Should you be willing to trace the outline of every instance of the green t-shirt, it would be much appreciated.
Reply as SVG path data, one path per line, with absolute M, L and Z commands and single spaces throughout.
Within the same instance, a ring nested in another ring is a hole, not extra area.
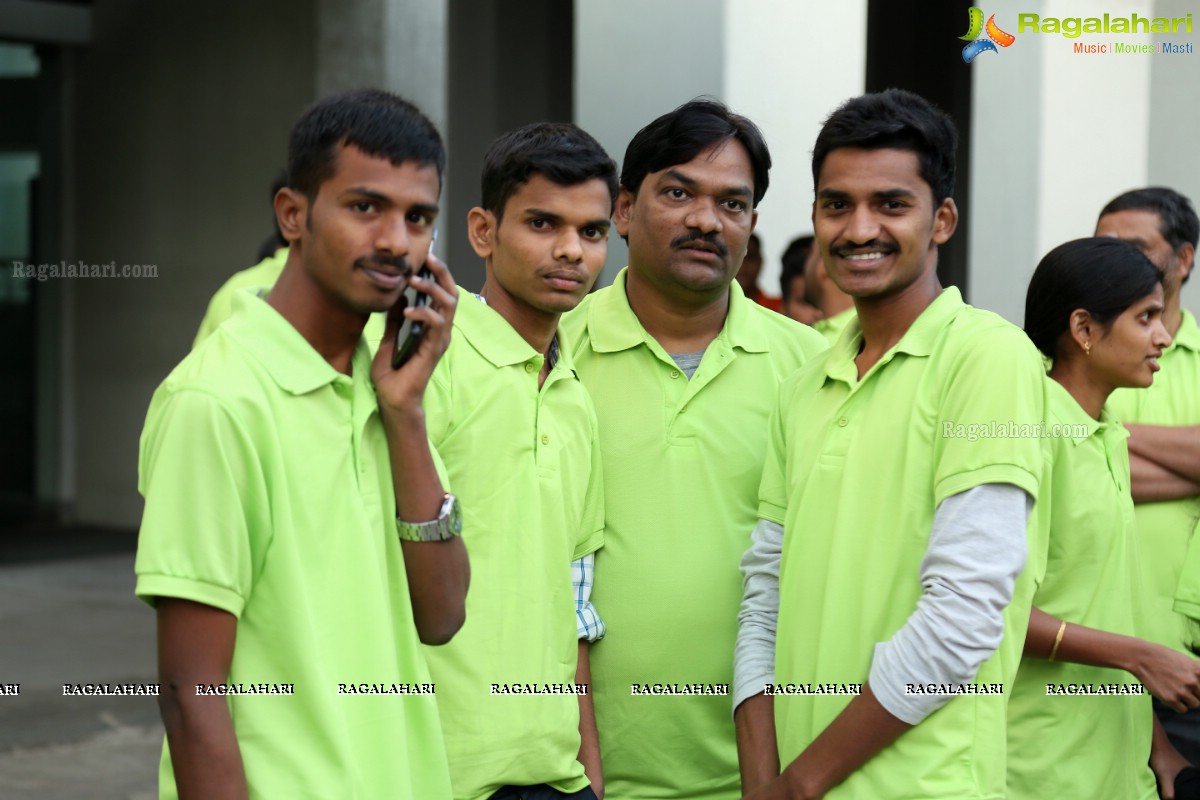
M 853 306 L 829 318 L 819 320 L 813 325 L 814 329 L 825 336 L 831 346 L 836 342 L 851 319 L 855 318 L 856 310 Z
M 690 381 L 653 337 L 644 330 L 628 303 L 624 269 L 610 287 L 595 292 L 559 326 L 574 349 L 576 366 L 595 403 L 599 419 L 606 492 L 605 547 L 597 556 L 593 599 L 605 620 L 607 636 L 591 648 L 591 666 L 607 799 L 733 800 L 741 795 L 729 686 L 741 593 L 739 563 L 756 521 L 756 494 L 766 447 L 766 424 L 777 386 L 785 377 L 825 348 L 825 341 L 812 330 L 748 300 L 736 284 L 730 284 L 730 307 L 722 331 L 709 347 Z M 633 694 L 635 684 L 652 692 L 676 687 L 709 694 Z
M 275 254 L 244 270 L 235 273 L 217 291 L 211 299 L 194 341 L 193 348 L 197 346 L 222 324 L 233 312 L 235 295 L 246 292 L 266 294 L 274 286 L 285 266 L 290 248 L 281 248 Z M 384 334 L 386 314 L 372 314 L 364 329 L 363 335 L 374 354 Z
M 425 648 L 437 693 L 456 800 L 484 800 L 504 785 L 548 784 L 571 794 L 589 783 L 577 758 L 580 747 L 578 696 L 557 691 L 575 685 L 578 643 L 570 562 L 598 549 L 603 539 L 603 480 L 595 415 L 589 396 L 575 374 L 569 348 L 559 347 L 559 358 L 539 391 L 538 378 L 544 359 L 499 314 L 461 289 L 451 345 L 436 369 L 424 400 L 431 440 L 441 454 L 464 513 L 463 537 L 472 559 L 466 623 L 449 645 Z M 550 693 L 524 694 L 525 687 L 550 688 Z
M 145 499 L 136 564 L 138 596 L 151 603 L 159 596 L 187 599 L 227 611 L 238 618 L 229 684 L 293 686 L 292 695 L 233 695 L 228 702 L 252 798 L 427 799 L 449 797 L 450 787 L 435 697 L 427 693 L 431 682 L 415 629 L 404 561 L 395 526 L 395 501 L 388 449 L 370 376 L 370 355 L 364 342 L 353 353 L 352 377 L 336 372 L 282 316 L 251 294 L 235 297 L 233 317 L 174 369 L 152 398 L 140 444 L 139 488 Z M 168 750 L 164 744 L 159 797 L 177 797 Z M 371 693 L 372 689 L 400 687 L 397 693 Z
M 1100 421 L 1090 418 L 1063 386 L 1047 377 L 1047 438 L 1043 439 L 1049 471 L 1044 478 L 1038 508 L 1044 549 L 1030 554 L 1027 567 L 1037 584 L 1032 605 L 1061 620 L 1117 634 L 1141 637 L 1144 615 L 1143 588 L 1136 544 L 1125 429 L 1105 409 Z M 1152 800 L 1157 797 L 1154 776 L 1148 765 L 1152 724 L 1151 696 L 1126 694 L 1091 696 L 1064 694 L 1079 686 L 1134 686 L 1137 682 L 1128 672 L 1028 657 L 1023 658 L 1011 692 L 1008 720 L 1008 797 L 1013 800 L 1075 797 L 1118 800 Z M 1075 430 L 1088 430 L 1087 436 L 1069 435 Z
M 1139 550 L 1145 574 L 1148 599 L 1146 638 L 1185 653 L 1200 646 L 1200 545 L 1195 536 L 1200 518 L 1200 495 L 1172 501 L 1139 503 L 1135 507 Z M 1151 386 L 1145 389 L 1118 389 L 1112 394 L 1109 404 L 1115 417 L 1124 423 L 1175 426 L 1200 425 L 1200 329 L 1194 316 L 1184 309 L 1182 323 L 1171 345 L 1159 359 L 1161 370 L 1157 373 Z
M 948 288 L 915 321 L 901 339 L 859 381 L 854 360 L 863 337 L 856 318 L 828 354 L 806 366 L 781 387 L 761 486 L 759 516 L 784 526 L 775 674 L 777 684 L 865 684 L 876 644 L 890 639 L 907 622 L 923 592 L 918 577 L 937 506 L 946 498 L 983 484 L 1011 484 L 1036 498 L 1043 460 L 1036 432 L 1044 413 L 1042 362 L 1024 333 L 995 315 L 963 304 L 958 289 Z M 879 800 L 883 798 L 999 798 L 1004 796 L 1005 706 L 1003 694 L 964 694 L 953 699 L 895 741 L 825 796 L 830 800 Z M 853 698 L 846 694 L 776 696 L 774 705 L 780 760 L 787 765 L 808 747 Z M 1023 577 L 1006 612 L 1005 642 L 979 669 L 976 684 L 1007 684 L 1015 674 L 1028 621 L 1032 583 Z M 913 684 L 926 683 L 926 676 L 912 676 Z

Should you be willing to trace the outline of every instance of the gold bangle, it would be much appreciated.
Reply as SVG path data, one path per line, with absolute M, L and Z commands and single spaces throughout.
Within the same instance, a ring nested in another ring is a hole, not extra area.
M 1051 651 L 1048 658 L 1049 661 L 1053 662 L 1063 638 L 1067 623 L 1066 621 L 1062 621 L 1059 628 Z

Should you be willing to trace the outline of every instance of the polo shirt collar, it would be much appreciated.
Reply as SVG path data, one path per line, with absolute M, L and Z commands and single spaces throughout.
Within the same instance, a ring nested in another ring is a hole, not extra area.
M 913 322 L 901 338 L 870 371 L 874 371 L 900 353 L 921 357 L 930 356 L 943 328 L 966 306 L 957 287 L 952 286 L 943 290 Z M 852 384 L 857 381 L 857 368 L 853 363 L 858 354 L 862 333 L 860 318 L 855 315 L 848 323 L 840 336 L 831 349 L 829 357 L 826 361 L 826 373 L 829 377 L 846 380 L 850 375 Z
M 455 311 L 456 316 L 454 328 L 455 335 L 460 335 L 493 366 L 502 367 L 524 363 L 539 355 L 499 313 L 460 286 L 460 298 Z M 560 347 L 560 356 L 565 349 Z
M 294 395 L 303 395 L 333 382 L 343 376 L 329 364 L 291 324 L 252 289 L 235 292 L 233 299 L 233 313 L 228 324 L 223 326 L 227 333 L 259 362 L 281 388 Z M 363 362 L 358 351 L 367 347 L 361 337 L 352 361 L 355 373 L 362 372 Z M 369 358 L 366 367 L 369 373 Z
M 1180 347 L 1188 349 L 1194 352 L 1200 352 L 1200 329 L 1194 316 L 1187 309 L 1181 309 L 1182 321 L 1171 346 L 1168 350 Z
M 1086 426 L 1086 435 L 1081 431 L 1077 435 L 1071 429 L 1057 431 L 1056 434 L 1068 438 L 1077 446 L 1087 441 L 1098 433 L 1102 441 L 1111 445 L 1128 438 L 1128 431 L 1113 417 L 1107 404 L 1103 407 L 1099 421 L 1087 414 L 1065 387 L 1047 375 L 1048 391 L 1057 397 L 1051 397 L 1049 405 L 1054 411 L 1053 418 L 1057 423 L 1072 426 Z
M 630 307 L 627 291 L 628 267 L 624 267 L 618 274 L 609 290 L 598 293 L 589 305 L 587 325 L 592 349 L 596 352 L 615 352 L 632 348 L 649 341 L 650 337 Z M 719 338 L 724 338 L 729 346 L 749 352 L 768 352 L 769 348 L 765 333 L 754 317 L 753 301 L 747 298 L 736 281 L 731 281 L 729 307 Z

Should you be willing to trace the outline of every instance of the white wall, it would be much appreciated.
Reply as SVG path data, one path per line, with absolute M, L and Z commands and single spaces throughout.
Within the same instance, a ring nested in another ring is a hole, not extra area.
M 821 122 L 842 100 L 862 92 L 865 73 L 866 0 L 852 0 L 835 4 L 804 0 L 612 0 L 602 3 L 576 1 L 575 120 L 605 146 L 619 165 L 631 136 L 654 118 L 699 95 L 714 95 L 757 123 L 765 134 L 774 161 L 769 192 L 761 205 L 758 230 L 763 241 L 764 269 L 759 282 L 771 294 L 778 294 L 778 256 L 793 236 L 811 232 L 811 147 Z M 610 239 L 608 264 L 600 283 L 608 283 L 625 262 L 627 251 L 620 238 Z
M 973 230 L 970 246 L 970 299 L 974 304 L 997 311 L 1014 322 L 1022 323 L 1025 289 L 1036 264 L 1045 253 L 1062 242 L 1092 234 L 1099 209 L 1115 195 L 1132 188 L 1160 182 L 1200 200 L 1200 168 L 1195 157 L 1196 130 L 1200 125 L 1200 55 L 1075 54 L 1072 43 L 1154 43 L 1152 34 L 1098 34 L 1069 39 L 1058 34 L 1018 33 L 1015 11 L 997 20 L 1018 38 L 1013 46 L 996 54 L 983 54 L 970 65 L 974 79 Z M 1186 1 L 1094 0 L 1084 7 L 1076 0 L 1046 0 L 1023 5 L 1020 10 L 1047 16 L 1181 16 L 1192 9 Z M 1196 308 L 1200 290 L 1190 283 L 1184 294 L 1184 304 Z M 1167 40 L 1196 42 L 1194 35 L 1178 35 Z

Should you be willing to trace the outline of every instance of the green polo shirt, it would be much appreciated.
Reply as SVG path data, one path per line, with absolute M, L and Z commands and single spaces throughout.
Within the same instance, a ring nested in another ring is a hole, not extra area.
M 266 293 L 272 288 L 282 272 L 287 260 L 289 248 L 281 248 L 275 254 L 264 259 L 257 264 L 234 274 L 213 294 L 192 346 L 197 346 L 232 315 L 235 295 L 243 292 Z M 386 314 L 372 314 L 362 334 L 370 346 L 372 354 L 377 349 L 383 335 L 386 318 Z
M 578 696 L 561 690 L 575 685 L 578 641 L 570 562 L 598 549 L 603 539 L 603 483 L 596 418 L 589 396 L 576 375 L 568 348 L 560 346 L 558 359 L 539 391 L 538 378 L 544 359 L 496 312 L 461 289 L 451 345 L 436 369 L 424 399 L 430 436 L 443 458 L 464 512 L 463 538 L 472 558 L 466 623 L 449 645 L 425 649 L 439 693 L 438 700 L 456 800 L 484 800 L 504 785 L 548 784 L 570 794 L 589 784 L 577 757 L 580 747 Z M 544 693 L 523 693 L 526 686 L 549 690 Z
M 851 319 L 856 318 L 856 309 L 851 307 L 831 317 L 819 320 L 812 326 L 825 337 L 831 346 L 836 342 Z
M 756 520 L 756 493 L 766 447 L 766 425 L 778 383 L 826 346 L 815 331 L 749 301 L 736 284 L 731 284 L 729 309 L 723 329 L 707 349 L 691 381 L 640 323 L 628 304 L 624 269 L 612 286 L 595 292 L 560 324 L 575 349 L 576 366 L 595 403 L 599 418 L 606 491 L 605 548 L 597 555 L 594 600 L 604 617 L 607 636 L 591 648 L 591 664 L 607 799 L 675 798 L 679 800 L 728 800 L 741 797 L 730 688 L 741 591 L 739 563 Z M 633 685 L 655 691 L 700 687 L 709 694 L 633 694 Z
M 784 384 L 772 419 L 758 515 L 784 526 L 775 680 L 785 684 L 865 684 L 876 644 L 891 638 L 907 622 L 923 592 L 918 577 L 937 506 L 946 498 L 983 484 L 1011 484 L 1036 497 L 1042 466 L 1041 445 L 1035 434 L 1044 412 L 1042 363 L 1024 333 L 995 315 L 963 304 L 957 288 L 944 289 L 895 345 L 859 380 L 854 360 L 863 337 L 856 318 L 827 355 L 811 363 Z M 953 699 L 871 759 L 826 797 L 830 800 L 897 798 L 999 798 L 1004 796 L 1005 706 L 1003 695 L 965 694 Z M 791 763 L 853 699 L 843 694 L 776 696 L 774 707 L 781 764 Z M 1009 683 L 1017 668 L 1030 612 L 1031 581 L 1022 579 L 1006 615 L 1006 637 L 999 650 L 979 669 L 977 684 Z M 926 676 L 913 675 L 913 684 L 926 683 Z
M 1200 646 L 1200 543 L 1193 544 L 1200 516 L 1200 495 L 1172 501 L 1138 503 L 1135 508 L 1138 538 L 1150 604 L 1147 613 L 1147 638 L 1185 653 Z M 1145 389 L 1118 389 L 1111 395 L 1110 404 L 1115 416 L 1124 423 L 1175 426 L 1200 425 L 1200 328 L 1191 312 L 1183 309 L 1181 325 L 1171 345 L 1159 359 L 1160 368 L 1151 386 Z
M 1031 553 L 1028 566 L 1038 583 L 1032 604 L 1048 614 L 1069 622 L 1125 636 L 1141 636 L 1145 617 L 1142 579 L 1134 532 L 1126 431 L 1105 409 L 1099 421 L 1091 418 L 1059 383 L 1047 377 L 1047 426 L 1070 426 L 1064 434 L 1043 439 L 1049 471 L 1042 485 L 1038 504 L 1039 528 L 1048 537 L 1045 552 Z M 1134 685 L 1137 680 L 1126 671 L 1025 657 L 1012 687 L 1008 717 L 1008 797 L 1012 800 L 1076 797 L 1151 800 L 1157 797 L 1154 775 L 1149 767 L 1152 715 L 1150 695 L 1079 696 L 1047 694 L 1047 686 Z M 1086 430 L 1088 435 L 1064 435 L 1076 429 Z
M 227 611 L 237 617 L 236 643 L 227 682 L 248 687 L 291 685 L 293 694 L 246 694 L 227 698 L 252 798 L 408 798 L 418 800 L 449 797 L 450 787 L 435 696 L 416 692 L 432 685 L 414 625 L 403 556 L 395 528 L 395 503 L 388 449 L 370 376 L 371 356 L 364 342 L 353 353 L 352 377 L 336 372 L 281 315 L 252 294 L 235 297 L 233 316 L 174 369 L 152 397 L 140 445 L 139 488 L 145 499 L 136 564 L 138 596 L 151 603 L 159 596 L 187 599 Z M 160 798 L 177 797 L 168 750 L 165 744 L 160 772 Z

